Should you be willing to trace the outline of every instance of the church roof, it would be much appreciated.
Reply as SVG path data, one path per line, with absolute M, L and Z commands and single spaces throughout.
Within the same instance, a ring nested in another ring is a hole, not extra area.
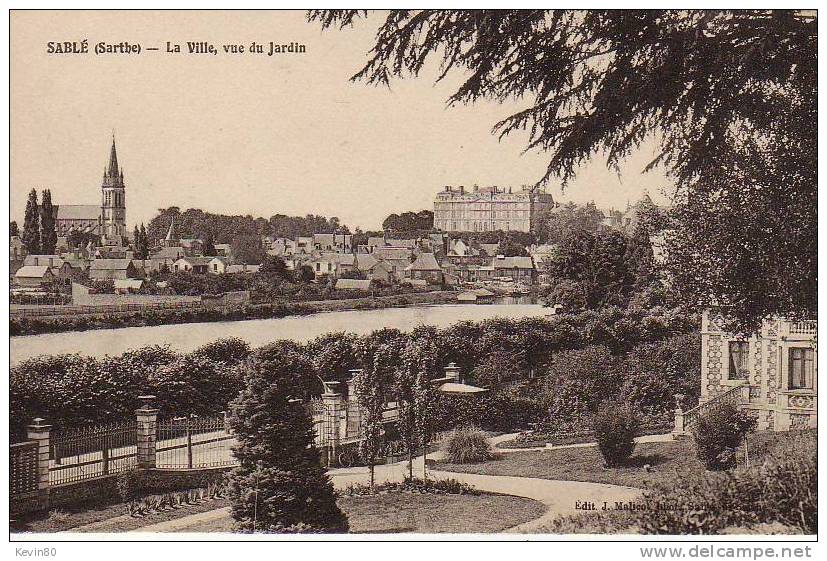
M 57 209 L 57 220 L 98 220 L 101 214 L 101 207 L 97 205 L 55 205 Z

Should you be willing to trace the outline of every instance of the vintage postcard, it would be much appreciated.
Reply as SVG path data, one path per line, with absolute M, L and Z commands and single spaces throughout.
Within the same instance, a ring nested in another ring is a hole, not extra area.
M 751 10 L 668 9 L 196 10 L 10 10 L 9 397 L 10 540 L 414 540 L 635 541 L 635 557 L 727 557 L 722 545 L 707 552 L 702 539 L 754 541 L 750 556 L 810 557 L 817 532 L 817 11 L 787 8 Z M 676 549 L 655 548 L 664 537 L 698 540 Z

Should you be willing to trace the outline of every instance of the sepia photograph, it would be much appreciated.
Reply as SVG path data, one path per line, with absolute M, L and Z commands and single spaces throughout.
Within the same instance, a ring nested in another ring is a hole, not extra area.
M 567 541 L 586 550 L 597 540 L 636 542 L 632 558 L 747 557 L 810 558 L 817 539 L 817 246 L 817 9 L 552 9 L 33 10 L 9 9 L 9 537 L 17 557 L 56 555 L 25 542 L 137 541 Z

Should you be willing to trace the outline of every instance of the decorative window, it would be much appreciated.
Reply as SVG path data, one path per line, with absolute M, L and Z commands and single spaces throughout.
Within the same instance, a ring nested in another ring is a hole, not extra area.
M 812 348 L 806 347 L 793 347 L 789 349 L 789 389 L 813 389 L 814 369 L 814 352 Z
M 729 379 L 748 379 L 748 374 L 747 366 L 749 346 L 747 341 L 731 341 L 729 344 Z

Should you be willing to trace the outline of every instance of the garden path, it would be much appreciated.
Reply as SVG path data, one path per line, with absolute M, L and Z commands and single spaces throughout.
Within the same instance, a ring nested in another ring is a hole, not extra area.
M 598 483 L 541 479 L 510 476 L 496 476 L 438 471 L 428 468 L 428 477 L 440 479 L 451 478 L 469 484 L 482 491 L 512 495 L 537 500 L 546 506 L 546 513 L 541 517 L 509 529 L 507 533 L 531 533 L 537 528 L 546 525 L 559 516 L 583 512 L 589 505 L 599 510 L 605 502 L 611 508 L 617 502 L 635 501 L 640 495 L 641 489 Z M 134 531 L 143 532 L 160 532 L 185 531 L 188 527 L 229 516 L 229 508 L 222 508 L 144 527 Z M 366 467 L 332 469 L 328 471 L 335 488 L 343 491 L 351 484 L 368 485 L 370 476 Z M 408 472 L 407 461 L 375 467 L 375 483 L 380 484 L 385 482 L 402 481 Z M 423 456 L 414 459 L 414 476 L 421 476 L 423 472 Z M 428 454 L 428 460 L 442 459 L 443 453 L 439 451 Z M 492 444 L 516 436 L 512 434 L 492 438 Z

